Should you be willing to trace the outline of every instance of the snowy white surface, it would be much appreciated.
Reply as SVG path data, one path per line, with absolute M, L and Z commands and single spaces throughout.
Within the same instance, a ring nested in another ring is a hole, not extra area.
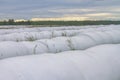
M 87 26 L 81 27 L 77 26 L 61 27 L 42 27 L 22 26 L 0 26 L 0 80 L 120 80 L 120 68 L 119 70 L 120 64 L 120 25 L 103 25 L 99 26 Z
M 30 41 L 18 42 L 8 41 L 0 42 L 0 59 L 5 58 L 17 56 L 30 55 L 34 54 L 49 53 L 56 53 L 65 51 L 74 50 L 84 50 L 94 46 L 105 44 L 120 44 L 120 31 L 118 30 L 110 30 L 108 31 L 101 31 L 87 32 L 81 33 L 75 36 L 71 37 L 59 37 L 48 39 L 42 39 L 35 41 Z
M 48 31 L 34 32 L 26 32 L 14 33 L 8 34 L 0 35 L 0 41 L 18 41 L 16 42 L 21 41 L 33 41 L 41 39 L 48 39 L 58 37 L 64 36 L 67 37 L 78 35 L 76 34 L 80 33 L 80 30 L 64 30 L 62 31 Z
M 33 41 L 43 39 L 48 39 L 58 37 L 65 36 L 63 37 L 68 37 L 75 36 L 79 34 L 98 31 L 104 32 L 105 31 L 117 30 L 120 31 L 120 26 L 115 26 L 111 25 L 107 26 L 109 25 L 105 26 L 94 26 L 90 27 L 86 26 L 82 27 L 56 27 L 50 28 L 46 27 L 45 28 L 43 27 L 42 27 L 38 28 L 40 27 L 26 28 L 21 28 L 15 29 L 17 28 L 13 29 L 0 29 L 0 41 Z M 17 26 L 20 27 L 22 26 Z
M 81 30 L 76 30 L 54 31 L 52 33 L 49 31 L 36 32 L 24 33 L 17 33 L 19 34 L 14 33 L 2 35 L 0 37 L 1 42 L 0 43 L 0 59 L 12 57 L 19 56 L 30 55 L 46 53 L 55 53 L 67 51 L 72 50 L 84 50 L 97 45 L 108 44 L 119 44 L 120 42 L 120 31 L 118 25 L 117 28 L 114 28 L 114 26 L 111 27 L 107 27 L 87 28 L 83 29 L 83 32 L 79 31 Z M 23 42 L 14 42 L 14 40 L 22 41 L 23 39 Z M 24 41 L 25 39 L 29 39 L 28 41 Z M 77 34 L 73 36 L 72 36 L 73 34 Z M 32 40 L 36 39 L 36 41 L 34 41 Z M 32 36 L 32 37 L 29 36 L 33 35 Z M 96 31 L 91 31 L 94 30 Z M 63 34 L 64 32 L 64 36 Z M 30 39 L 31 41 L 29 41 Z M 60 36 L 62 37 L 59 37 Z M 6 41 L 7 40 L 9 41 Z
M 7 59 L 1 60 L 0 63 L 0 80 L 119 80 L 120 78 L 120 44 L 115 44 L 117 45 L 104 45 L 91 48 L 84 51 L 72 51 L 64 52 L 56 54 L 50 54 L 36 55 L 28 56 L 18 57 Z
M 78 27 L 74 26 L 69 26 L 65 27 L 67 26 L 59 27 L 36 27 L 26 28 L 28 27 L 24 28 L 21 26 L 14 26 L 17 28 L 8 29 L 10 28 L 6 29 L 0 29 L 0 34 L 6 34 L 15 33 L 28 32 L 35 32 L 48 31 L 52 31 L 57 30 L 55 31 L 66 30 L 75 30 L 88 31 L 102 30 L 103 30 L 103 31 L 107 29 L 108 30 L 116 29 L 120 29 L 120 25 L 98 25 L 94 26 L 76 26 Z

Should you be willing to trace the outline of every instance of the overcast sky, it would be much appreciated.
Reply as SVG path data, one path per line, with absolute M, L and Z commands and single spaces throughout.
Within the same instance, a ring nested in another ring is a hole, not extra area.
M 120 0 L 0 0 L 0 19 L 12 18 L 17 19 L 30 19 L 36 17 L 63 17 L 70 16 L 85 17 L 89 19 L 112 19 L 116 20 L 119 19 L 120 21 Z

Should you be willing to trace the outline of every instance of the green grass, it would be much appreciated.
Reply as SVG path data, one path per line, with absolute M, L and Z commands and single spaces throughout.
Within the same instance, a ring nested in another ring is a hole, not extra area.
M 56 26 L 76 26 L 89 25 L 104 25 L 115 24 L 117 24 L 115 25 L 120 24 L 120 21 L 113 21 L 107 20 L 109 21 L 106 20 L 102 21 L 29 21 L 23 22 L 19 22 L 9 21 L 11 22 L 7 21 L 0 22 L 0 25 L 31 25 L 35 26 L 33 25 L 41 27 L 40 26 L 46 27 L 45 26 L 53 27 Z

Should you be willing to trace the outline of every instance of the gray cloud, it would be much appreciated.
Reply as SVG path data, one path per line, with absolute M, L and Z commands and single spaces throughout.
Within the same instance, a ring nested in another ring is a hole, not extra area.
M 117 19 L 119 19 L 118 16 L 119 18 L 120 9 L 119 11 L 120 6 L 119 3 L 120 5 L 120 0 L 0 0 L 0 19 L 9 18 L 22 18 L 29 19 L 33 17 L 60 17 L 66 15 L 72 15 L 76 14 L 77 15 L 84 16 L 90 14 L 91 14 L 108 13 L 112 15 L 113 16 L 110 16 L 115 18 L 117 16 L 116 20 Z M 108 18 L 106 17 L 104 16 L 104 18 Z M 94 16 L 90 17 L 93 18 L 93 17 Z M 97 16 L 96 18 L 98 18 Z M 94 17 L 95 19 L 95 16 Z

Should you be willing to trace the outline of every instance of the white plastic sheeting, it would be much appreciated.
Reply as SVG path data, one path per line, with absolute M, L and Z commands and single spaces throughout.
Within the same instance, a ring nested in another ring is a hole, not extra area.
M 116 45 L 105 45 L 99 46 L 83 51 L 72 51 L 64 52 L 57 54 L 49 54 L 37 55 L 18 57 L 8 59 L 0 60 L 0 80 L 120 80 L 120 44 Z
M 30 55 L 35 54 L 49 52 L 46 50 L 48 50 L 45 45 L 41 44 L 39 44 L 32 42 L 22 42 L 20 43 L 16 42 L 12 42 L 8 41 L 10 42 L 0 42 L 0 59 L 5 58 L 13 57 L 17 56 Z
M 10 57 L 26 55 L 32 54 L 49 53 L 56 53 L 65 51 L 74 50 L 84 50 L 97 45 L 108 44 L 119 44 L 120 42 L 120 34 L 119 30 L 112 30 L 110 31 L 96 32 L 92 32 L 81 34 L 77 36 L 71 37 L 60 37 L 49 39 L 42 39 L 37 41 L 29 42 L 9 42 L 11 41 L 0 42 L 0 59 Z
M 41 39 L 48 39 L 56 37 L 64 36 L 69 37 L 70 36 L 74 36 L 79 33 L 80 33 L 80 30 L 65 30 L 61 31 L 48 31 L 34 32 L 28 32 L 14 33 L 4 35 L 0 35 L 0 41 L 18 41 L 16 42 L 21 41 L 33 41 Z
M 101 31 L 103 32 L 99 31 L 92 32 L 88 32 L 81 34 L 76 35 L 79 36 L 83 35 L 88 37 L 95 41 L 96 44 L 100 44 L 113 43 L 119 43 L 120 41 L 120 36 L 119 38 L 120 32 L 120 30 L 111 30 L 107 31 Z
M 20 33 L 20 32 L 40 32 L 40 31 L 54 31 L 55 30 L 59 31 L 59 30 L 79 30 L 79 29 L 82 29 L 83 27 L 80 27 L 78 26 L 77 28 L 76 26 L 67 26 L 67 27 L 61 26 L 61 27 L 35 27 L 35 26 L 32 27 L 32 26 L 30 28 L 24 28 L 20 26 L 16 26 L 16 28 L 13 28 L 11 29 L 11 27 L 8 26 L 10 28 L 6 29 L 4 26 L 3 27 L 1 27 L 1 29 L 0 29 L 0 34 Z M 90 27 L 89 26 L 84 26 L 84 28 Z M 93 28 L 98 26 L 93 26 Z M 103 27 L 105 27 L 103 26 Z M 28 26 L 29 27 L 29 26 Z M 92 27 L 92 26 L 91 27 Z M 3 29 L 2 28 L 3 28 Z M 5 29 L 4 28 L 5 28 Z M 16 29 L 17 28 L 17 29 Z
M 58 27 L 54 28 L 56 27 L 51 28 L 51 31 L 50 28 L 46 27 L 48 28 L 43 28 L 44 27 L 38 28 L 25 28 L 21 29 L 23 28 L 15 29 L 11 29 L 13 30 L 9 29 L 8 30 L 6 29 L 0 29 L 0 41 L 33 41 L 41 39 L 48 39 L 56 37 L 64 36 L 68 37 L 73 36 L 75 36 L 82 33 L 86 33 L 98 31 L 107 31 L 116 30 L 120 30 L 120 26 L 116 26 L 112 25 L 110 26 L 106 25 L 109 27 L 103 26 L 93 26 L 92 28 L 87 26 L 81 27 L 68 27 L 68 29 L 67 31 L 67 27 Z M 44 30 L 46 29 L 46 31 Z
M 26 28 L 22 28 L 22 26 L 16 26 L 16 28 L 8 29 L 10 28 L 7 29 L 0 29 L 0 35 L 5 34 L 17 33 L 26 32 L 34 32 L 47 31 L 52 31 L 57 30 L 55 31 L 66 30 L 75 30 L 88 31 L 103 30 L 101 31 L 108 30 L 119 29 L 120 31 L 120 25 L 98 25 L 94 26 L 76 26 L 78 27 L 74 26 L 70 26 L 64 27 L 65 26 L 59 27 L 36 27 Z M 2 28 L 4 28 L 3 26 Z M 0 27 L 1 28 L 1 25 Z M 17 28 L 19 29 L 16 29 Z

